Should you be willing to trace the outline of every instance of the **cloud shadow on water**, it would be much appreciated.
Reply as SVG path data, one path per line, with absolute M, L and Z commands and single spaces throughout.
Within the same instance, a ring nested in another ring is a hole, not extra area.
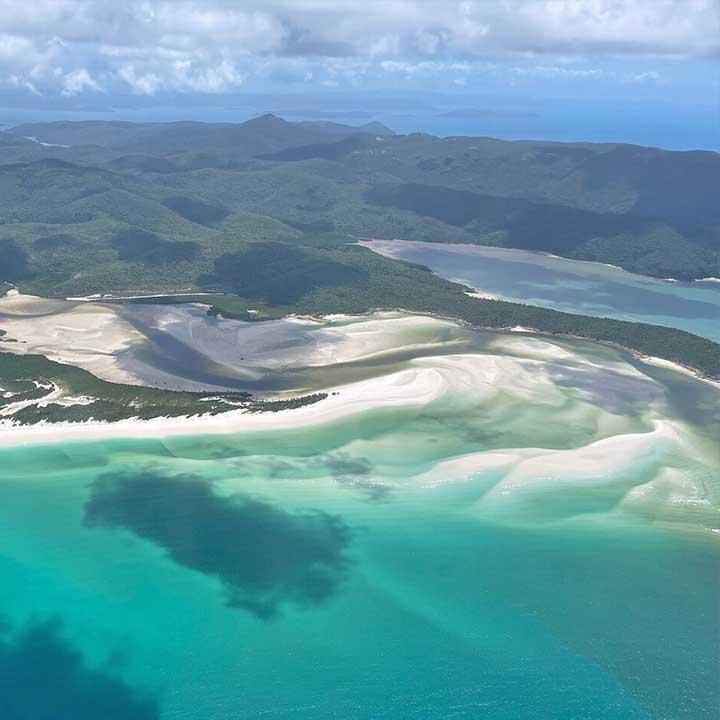
M 136 473 L 111 473 L 100 476 L 92 485 L 92 494 L 85 507 L 85 522 L 88 527 L 123 528 L 164 548 L 172 560 L 180 565 L 218 578 L 226 588 L 229 606 L 245 609 L 262 620 L 274 618 L 284 603 L 306 608 L 322 604 L 337 591 L 348 570 L 346 551 L 350 541 L 350 531 L 340 517 L 317 511 L 291 513 L 266 502 L 244 495 L 222 496 L 215 493 L 208 482 L 194 475 L 167 475 L 147 471 Z
M 375 481 L 372 476 L 374 469 L 372 463 L 365 457 L 354 457 L 340 451 L 326 456 L 326 463 L 335 480 L 339 485 L 366 492 L 369 500 L 377 502 L 387 500 L 390 493 L 389 487 Z
M 665 392 L 663 387 L 647 377 L 632 377 L 610 370 L 574 368 L 558 364 L 547 364 L 548 376 L 555 384 L 581 393 L 584 399 L 609 413 L 618 414 L 632 414 L 638 405 L 646 407 L 664 397 Z
M 54 618 L 46 620 L 34 620 L 14 634 L 4 625 L 0 630 L 0 716 L 4 720 L 58 720 L 62 719 L 83 720 L 158 720 L 159 712 L 156 702 L 145 694 L 140 694 L 121 679 L 107 672 L 87 667 L 84 658 L 63 636 L 61 620 Z

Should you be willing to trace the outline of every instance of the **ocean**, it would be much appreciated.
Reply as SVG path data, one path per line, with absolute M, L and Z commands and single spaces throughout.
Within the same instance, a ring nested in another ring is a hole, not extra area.
M 433 378 L 442 391 L 426 403 L 413 402 L 412 374 L 397 376 L 408 385 L 407 400 L 288 430 L 203 435 L 201 422 L 195 434 L 162 439 L 113 439 L 0 449 L 0 716 L 4 719 L 184 720 L 423 718 L 712 720 L 718 708 L 720 545 L 718 536 L 720 392 L 705 383 L 590 343 L 497 334 L 494 360 L 481 353 L 406 361 L 405 371 Z

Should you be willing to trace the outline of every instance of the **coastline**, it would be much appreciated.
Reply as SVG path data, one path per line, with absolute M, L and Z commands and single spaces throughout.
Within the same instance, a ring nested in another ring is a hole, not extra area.
M 476 356 L 443 356 L 448 374 L 429 366 L 407 369 L 379 379 L 340 387 L 321 402 L 314 405 L 260 414 L 236 411 L 213 416 L 208 415 L 146 420 L 133 419 L 111 422 L 62 423 L 15 427 L 0 426 L 0 451 L 49 448 L 60 444 L 111 441 L 164 441 L 183 438 L 207 439 L 243 433 L 247 435 L 317 428 L 344 420 L 359 413 L 393 407 L 421 407 L 447 394 L 449 386 L 463 398 L 478 390 Z M 475 501 L 475 512 L 498 518 L 497 513 L 512 512 L 546 493 L 566 490 L 614 487 L 630 463 L 659 463 L 656 453 L 695 452 L 693 436 L 682 422 L 659 416 L 651 411 L 646 417 L 650 426 L 643 430 L 600 432 L 575 446 L 557 447 L 538 444 L 522 444 L 476 451 L 438 459 L 413 478 L 415 485 L 431 488 L 470 481 L 479 475 L 501 473 L 490 489 Z M 518 402 L 525 392 L 530 403 L 539 398 L 534 395 L 534 382 L 518 376 L 506 367 L 499 369 L 491 365 L 480 371 L 489 397 L 500 387 L 519 381 Z M 667 490 L 665 478 L 655 477 L 648 482 L 629 488 L 623 500 L 642 508 L 646 497 L 653 511 L 657 511 L 656 487 L 662 492 Z M 696 508 L 697 486 L 687 484 L 682 473 L 674 487 L 678 490 L 666 506 Z M 702 533 L 717 529 L 701 526 Z
M 454 363 L 453 371 L 458 385 L 465 385 L 464 390 L 477 392 L 481 385 L 467 381 L 468 374 L 481 378 L 481 383 L 503 384 L 496 367 L 478 367 L 477 355 L 469 354 L 464 356 L 431 356 L 423 359 L 435 362 L 435 366 L 424 366 L 422 361 L 412 367 L 384 376 L 324 389 L 328 396 L 319 403 L 275 412 L 254 413 L 241 410 L 232 410 L 219 414 L 202 414 L 145 420 L 134 418 L 114 422 L 100 421 L 48 423 L 44 421 L 33 425 L 20 425 L 0 421 L 0 448 L 78 441 L 117 439 L 163 438 L 181 436 L 287 430 L 333 422 L 365 411 L 402 406 L 408 407 L 428 404 L 446 394 L 454 383 L 443 373 L 442 363 Z M 552 339 L 565 338 L 588 342 L 597 342 L 627 352 L 643 362 L 668 369 L 707 383 L 720 391 L 720 382 L 704 376 L 693 368 L 660 358 L 645 355 L 615 343 L 570 335 L 553 335 L 530 327 L 518 326 L 503 329 L 478 327 L 464 321 L 431 313 L 419 313 L 400 308 L 385 312 L 400 312 L 412 316 L 428 317 L 491 332 L 505 332 L 511 335 L 524 334 Z M 366 313 L 333 317 L 357 318 L 371 316 L 381 310 L 377 309 Z M 326 317 L 306 318 L 322 322 Z
M 43 422 L 32 425 L 17 425 L 0 422 L 0 448 L 28 445 L 54 444 L 60 442 L 112 439 L 147 438 L 159 439 L 176 436 L 215 434 L 230 434 L 242 432 L 261 432 L 265 430 L 287 430 L 333 422 L 354 414 L 376 409 L 401 405 L 406 407 L 424 405 L 440 398 L 448 390 L 448 384 L 443 374 L 435 369 L 418 366 L 375 379 L 362 381 L 327 389 L 327 398 L 315 404 L 273 412 L 254 413 L 241 410 L 231 410 L 217 415 L 205 414 L 201 415 L 157 418 L 148 420 L 133 418 L 114 422 L 100 421 L 47 423 Z
M 706 375 L 696 368 L 691 366 L 657 357 L 646 355 L 637 350 L 615 342 L 566 333 L 551 333 L 528 326 L 515 326 L 499 327 L 475 325 L 463 319 L 432 312 L 422 312 L 401 308 L 374 308 L 367 312 L 354 315 L 347 315 L 347 317 L 363 317 L 371 315 L 377 312 L 398 312 L 413 315 L 432 317 L 439 320 L 457 323 L 459 325 L 473 329 L 483 331 L 502 333 L 524 333 L 551 338 L 564 338 L 591 343 L 596 343 L 630 353 L 634 357 L 644 362 L 663 366 L 707 383 L 720 389 L 720 380 Z M 306 316 L 307 318 L 322 322 L 324 316 Z
M 38 353 L 52 360 L 88 370 L 102 380 L 142 386 L 146 384 L 139 378 L 115 368 L 116 361 L 114 354 L 128 350 L 131 344 L 143 337 L 136 329 L 117 316 L 111 305 L 99 304 L 95 307 L 89 302 L 78 305 L 79 314 L 70 322 L 70 315 L 53 315 L 46 319 L 52 322 L 43 332 L 22 336 L 22 346 L 11 345 L 2 351 L 14 354 Z M 420 311 L 402 307 L 376 307 L 360 313 L 300 314 L 295 312 L 285 316 L 281 321 L 322 325 L 337 320 L 367 319 L 384 314 L 401 314 L 409 318 L 430 319 L 482 331 L 535 334 L 551 338 L 566 338 L 587 342 L 595 342 L 628 352 L 638 359 L 675 370 L 720 388 L 720 379 L 707 375 L 693 366 L 647 354 L 617 342 L 568 333 L 551 333 L 529 325 L 487 326 L 474 324 L 459 317 L 431 311 Z M 72 330 L 76 335 L 90 318 L 94 322 L 87 328 L 93 342 L 82 345 L 80 352 L 60 352 L 51 339 L 60 330 Z M 12 304 L 18 302 L 40 302 L 59 303 L 66 302 L 22 294 L 13 288 L 3 301 Z M 371 353 L 353 354 L 341 357 L 331 353 L 333 362 L 344 362 L 373 356 L 379 350 L 384 352 L 387 348 L 373 348 Z M 497 300 L 492 294 L 468 289 L 463 292 L 466 297 L 486 301 Z M 316 366 L 320 360 L 326 361 L 329 356 L 324 351 L 308 366 Z M 102 353 L 94 346 L 101 341 Z M 58 325 L 57 317 L 63 317 L 63 322 Z M 127 332 L 120 332 L 121 325 Z M 351 331 L 346 340 L 352 337 Z M 266 370 L 273 368 L 272 363 Z
M 452 250 L 465 251 L 475 249 L 482 251 L 491 251 L 521 253 L 554 259 L 570 263 L 576 263 L 607 268 L 647 280 L 665 283 L 680 283 L 685 281 L 670 277 L 662 277 L 634 272 L 623 267 L 615 264 L 592 260 L 587 260 L 558 255 L 547 251 L 474 243 L 454 243 L 436 242 L 395 238 L 369 238 L 350 236 L 356 240 L 355 244 L 375 252 L 370 244 L 375 242 L 382 243 L 389 243 L 400 242 L 408 245 L 437 246 Z M 694 279 L 687 282 L 720 282 L 720 278 L 704 278 L 702 279 Z M 393 259 L 404 260 L 400 256 L 392 252 L 378 253 Z M 517 262 L 524 262 L 518 258 Z

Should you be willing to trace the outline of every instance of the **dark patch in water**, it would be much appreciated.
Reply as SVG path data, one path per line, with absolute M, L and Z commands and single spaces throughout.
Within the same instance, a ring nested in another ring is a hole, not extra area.
M 574 368 L 558 364 L 547 364 L 548 377 L 558 386 L 580 391 L 589 402 L 610 413 L 617 414 L 631 413 L 638 404 L 644 408 L 665 395 L 664 388 L 646 378 L 629 377 L 609 370 Z
M 92 485 L 92 495 L 85 507 L 85 522 L 88 527 L 124 528 L 163 547 L 175 563 L 220 579 L 226 588 L 229 606 L 246 609 L 261 620 L 275 617 L 281 604 L 288 603 L 301 607 L 309 607 L 323 603 L 335 593 L 346 574 L 348 565 L 345 552 L 350 540 L 350 531 L 341 518 L 322 512 L 289 513 L 270 504 L 245 495 L 219 496 L 205 480 L 193 475 L 168 476 L 149 472 L 136 473 L 111 473 L 100 476 Z
M 342 486 L 362 490 L 368 493 L 368 499 L 375 501 L 385 500 L 391 491 L 386 485 L 379 484 L 372 479 L 373 465 L 367 458 L 360 457 L 356 458 L 340 451 L 326 457 L 327 465 L 337 483 Z
M 5 720 L 155 720 L 160 717 L 156 702 L 144 695 L 139 694 L 120 679 L 104 671 L 87 667 L 83 656 L 63 637 L 60 619 L 33 621 L 11 637 L 6 626 L 0 627 L 0 717 Z
M 295 462 L 287 460 L 274 456 L 268 456 L 265 461 L 269 478 L 275 480 L 287 480 L 295 477 L 298 469 L 298 462 L 304 462 L 304 459 Z M 251 469 L 247 474 L 250 478 L 254 474 L 255 470 Z M 241 461 L 237 463 L 239 468 L 242 468 L 243 462 Z

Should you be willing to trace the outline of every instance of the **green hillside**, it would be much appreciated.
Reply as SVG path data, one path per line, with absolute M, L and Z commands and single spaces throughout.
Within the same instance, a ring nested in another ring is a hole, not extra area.
M 464 229 L 480 244 L 547 252 L 575 259 L 609 262 L 634 272 L 681 279 L 692 279 L 717 270 L 720 245 L 720 226 L 711 229 L 694 226 L 683 226 L 660 220 L 613 213 L 599 213 L 580 209 L 513 198 L 504 198 L 427 185 L 391 183 L 373 186 L 365 196 L 366 201 L 383 207 L 404 209 Z
M 694 366 L 709 375 L 720 375 L 720 349 L 713 343 L 673 330 L 563 314 L 526 306 L 468 299 L 461 286 L 441 280 L 422 268 L 385 258 L 353 245 L 351 236 L 402 238 L 439 242 L 471 242 L 546 251 L 576 258 L 611 262 L 640 273 L 687 278 L 719 275 L 720 235 L 714 189 L 720 185 L 720 156 L 712 153 L 675 153 L 629 146 L 510 143 L 481 138 L 435 138 L 423 135 L 395 136 L 324 124 L 296 124 L 267 115 L 242 125 L 91 123 L 58 123 L 20 128 L 0 136 L 0 282 L 10 282 L 29 292 L 49 296 L 220 293 L 213 300 L 218 310 L 243 316 L 251 306 L 264 318 L 289 312 L 328 313 L 399 307 L 460 318 L 473 324 L 491 327 L 530 326 L 548 332 L 569 333 L 608 341 Z M 22 138 L 27 134 L 58 145 L 48 147 Z M 683 189 L 678 179 L 689 176 Z
M 168 240 L 197 241 L 182 220 L 246 239 L 239 213 L 258 215 L 296 227 L 331 227 L 340 234 L 447 242 L 467 242 L 546 251 L 578 259 L 604 261 L 647 275 L 688 279 L 720 274 L 720 205 L 715 201 L 720 180 L 720 154 L 709 152 L 675 152 L 618 144 L 515 142 L 469 137 L 439 138 L 422 134 L 395 136 L 381 126 L 352 127 L 333 123 L 291 123 L 268 114 L 242 124 L 89 122 L 22 125 L 3 135 L 0 147 L 0 214 L 4 226 L 13 223 L 18 242 L 31 231 L 19 226 L 30 222 L 54 225 L 91 225 L 104 239 L 121 223 L 158 233 Z M 276 227 L 278 235 L 264 240 L 287 239 L 288 229 Z M 26 140 L 25 136 L 56 144 L 50 147 Z

